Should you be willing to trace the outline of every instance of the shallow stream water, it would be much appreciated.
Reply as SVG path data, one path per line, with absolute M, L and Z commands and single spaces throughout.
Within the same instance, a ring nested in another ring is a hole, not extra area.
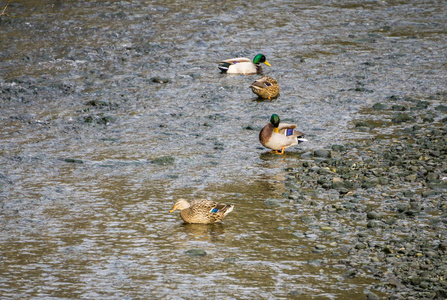
M 10 16 L 0 16 L 0 111 L 0 198 L 0 293 L 0 298 L 179 299 L 270 299 L 294 297 L 318 299 L 359 298 L 377 282 L 366 273 L 351 279 L 342 276 L 344 270 L 336 262 L 338 258 L 330 254 L 311 253 L 315 244 L 343 243 L 343 236 L 326 235 L 302 237 L 308 227 L 296 219 L 297 206 L 281 200 L 279 205 L 269 205 L 269 199 L 282 199 L 286 169 L 295 167 L 304 153 L 369 135 L 352 129 L 360 109 L 391 96 L 411 95 L 428 97 L 446 88 L 446 7 L 442 1 L 197 1 L 23 1 L 11 1 L 6 11 Z M 281 88 L 280 95 L 276 100 L 259 101 L 248 87 L 258 76 L 230 76 L 218 73 L 217 64 L 221 59 L 243 56 L 251 57 L 263 52 L 272 66 L 264 66 L 264 74 L 276 78 Z M 169 214 L 169 210 L 179 196 L 188 199 L 207 198 L 235 205 L 235 209 L 220 225 L 183 225 L 178 214 Z M 283 121 L 298 123 L 298 128 L 307 134 L 308 142 L 287 150 L 284 156 L 272 155 L 258 143 L 258 134 L 273 112 L 279 114 Z M 206 257 L 190 257 L 184 252 L 196 248 L 206 250 Z M 344 227 L 329 220 L 323 226 Z

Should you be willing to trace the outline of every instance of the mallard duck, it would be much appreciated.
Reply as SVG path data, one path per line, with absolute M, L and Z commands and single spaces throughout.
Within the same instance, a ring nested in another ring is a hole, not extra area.
M 184 199 L 181 198 L 176 202 L 174 206 L 169 212 L 173 212 L 178 209 L 180 210 L 180 215 L 183 220 L 187 223 L 196 223 L 209 224 L 221 221 L 224 217 L 232 211 L 235 205 L 229 205 L 208 200 L 204 199 L 193 200 L 190 204 Z
M 218 67 L 223 73 L 234 74 L 244 74 L 248 75 L 253 74 L 258 74 L 262 73 L 262 68 L 260 63 L 264 63 L 269 66 L 272 66 L 266 61 L 266 57 L 262 54 L 257 54 L 252 61 L 250 59 L 243 57 L 239 58 L 235 58 L 224 60 L 219 63 Z
M 262 98 L 271 99 L 277 97 L 279 93 L 279 86 L 276 80 L 270 77 L 263 77 L 261 78 L 256 80 L 250 87 L 255 94 Z
M 264 126 L 259 135 L 259 139 L 262 145 L 275 151 L 271 152 L 278 154 L 284 154 L 284 149 L 294 145 L 296 145 L 307 140 L 303 138 L 304 134 L 301 132 L 294 130 L 297 125 L 293 124 L 280 123 L 280 119 L 277 114 L 273 114 L 270 119 L 270 122 Z

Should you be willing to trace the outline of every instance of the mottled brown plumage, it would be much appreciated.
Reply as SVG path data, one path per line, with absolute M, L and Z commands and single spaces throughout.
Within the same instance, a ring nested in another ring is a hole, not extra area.
M 276 80 L 271 77 L 263 77 L 261 78 L 256 80 L 250 87 L 252 89 L 253 93 L 257 94 L 259 97 L 267 99 L 271 99 L 277 97 L 279 93 L 279 86 Z
M 179 209 L 181 218 L 187 223 L 196 223 L 209 224 L 221 221 L 224 217 L 232 211 L 235 205 L 229 205 L 208 200 L 204 199 L 200 199 L 194 200 L 189 204 L 185 199 L 179 199 L 175 204 L 170 213 L 178 209 Z

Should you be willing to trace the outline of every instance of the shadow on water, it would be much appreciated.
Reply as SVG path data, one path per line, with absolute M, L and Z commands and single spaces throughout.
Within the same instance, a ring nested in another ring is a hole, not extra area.
M 197 240 L 206 240 L 210 242 L 217 240 L 219 236 L 225 235 L 225 225 L 218 223 L 216 224 L 182 224 L 181 231 L 187 234 L 189 238 Z

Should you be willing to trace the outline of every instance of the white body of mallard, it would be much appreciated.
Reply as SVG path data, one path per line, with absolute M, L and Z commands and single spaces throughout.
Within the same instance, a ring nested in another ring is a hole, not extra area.
M 224 60 L 219 63 L 218 67 L 223 73 L 234 74 L 243 74 L 247 75 L 258 74 L 262 73 L 262 68 L 260 63 L 264 63 L 269 66 L 271 65 L 266 61 L 265 55 L 261 54 L 257 54 L 253 60 L 253 61 L 248 58 L 244 57 L 234 58 Z
M 229 63 L 228 69 L 226 71 L 227 74 L 257 74 L 262 72 L 262 69 L 260 65 L 255 65 L 251 60 L 247 58 L 242 57 L 240 58 L 236 58 L 224 60 L 219 64 L 225 63 Z

